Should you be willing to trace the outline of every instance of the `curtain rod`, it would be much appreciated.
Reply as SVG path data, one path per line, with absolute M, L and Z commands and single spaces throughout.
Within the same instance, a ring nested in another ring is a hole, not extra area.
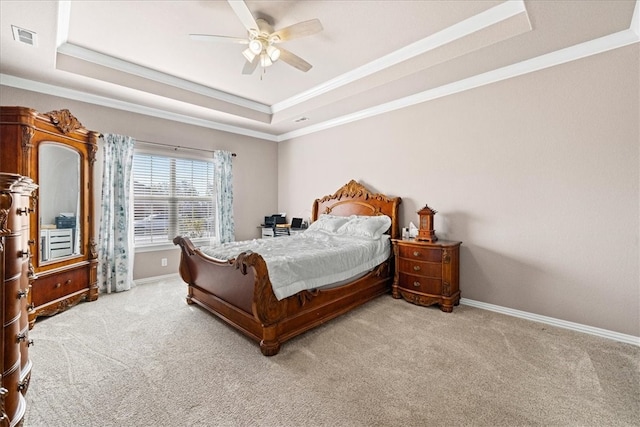
M 212 153 L 216 150 L 211 150 L 196 148 L 186 147 L 182 146 L 178 146 L 167 144 L 155 142 L 140 140 L 134 138 L 136 142 L 139 142 L 145 144 L 157 145 L 172 148 L 176 151 L 179 149 L 183 149 L 190 150 L 208 152 Z M 232 157 L 237 157 L 236 153 L 231 153 Z

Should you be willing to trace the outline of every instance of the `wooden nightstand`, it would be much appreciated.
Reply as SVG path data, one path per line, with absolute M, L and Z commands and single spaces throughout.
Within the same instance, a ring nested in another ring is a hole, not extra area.
M 438 241 L 431 243 L 423 242 L 412 239 L 392 239 L 395 261 L 394 281 L 392 287 L 392 297 L 397 298 L 403 298 L 412 303 L 425 306 L 439 304 L 442 311 L 451 313 L 454 305 L 458 305 L 460 300 L 459 279 L 459 249 L 462 242 L 448 241 Z

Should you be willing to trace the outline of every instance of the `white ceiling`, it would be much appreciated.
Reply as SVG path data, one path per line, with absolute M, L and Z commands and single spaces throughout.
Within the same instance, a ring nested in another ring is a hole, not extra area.
M 443 96 L 634 43 L 640 40 L 638 0 L 529 1 L 515 0 L 504 1 L 416 0 L 371 1 L 355 0 L 245 1 L 254 16 L 268 19 L 276 29 L 317 17 L 323 24 L 323 32 L 281 45 L 314 65 L 306 74 L 280 61 L 251 75 L 242 75 L 244 45 L 193 41 L 187 35 L 195 33 L 245 37 L 247 32 L 227 1 L 88 1 L 0 1 L 0 83 L 7 85 L 112 107 L 278 141 Z M 35 47 L 13 40 L 12 25 L 37 33 Z

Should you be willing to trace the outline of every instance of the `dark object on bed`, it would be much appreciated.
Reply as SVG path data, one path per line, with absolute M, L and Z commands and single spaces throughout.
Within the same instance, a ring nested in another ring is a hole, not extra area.
M 365 275 L 350 283 L 328 289 L 306 290 L 279 301 L 275 297 L 264 260 L 258 253 L 242 253 L 235 260 L 221 261 L 209 257 L 196 248 L 188 238 L 179 236 L 174 239 L 174 243 L 181 246 L 180 275 L 188 285 L 187 303 L 199 305 L 259 343 L 261 351 L 266 357 L 277 354 L 282 343 L 306 331 L 361 305 L 374 298 L 390 291 L 393 275 L 391 257 Z M 392 238 L 399 238 L 398 209 L 401 199 L 371 192 L 360 184 L 352 180 L 334 194 L 315 200 L 312 210 L 312 220 L 325 213 L 339 216 L 362 215 L 388 215 L 392 220 L 389 232 Z

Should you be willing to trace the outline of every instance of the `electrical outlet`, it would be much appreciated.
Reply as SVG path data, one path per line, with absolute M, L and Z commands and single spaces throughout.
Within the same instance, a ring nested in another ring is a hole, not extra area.
M 161 265 L 162 267 L 166 267 L 168 265 L 167 258 L 162 258 L 161 261 Z

